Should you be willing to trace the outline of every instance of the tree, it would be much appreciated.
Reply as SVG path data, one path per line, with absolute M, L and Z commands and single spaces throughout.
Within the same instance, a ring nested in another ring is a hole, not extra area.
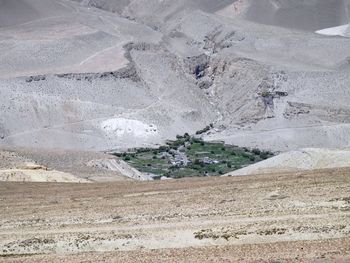
M 269 153 L 265 151 L 263 151 L 262 153 L 261 151 L 260 158 L 265 160 L 266 159 L 269 157 Z
M 258 149 L 256 148 L 251 151 L 256 155 L 260 155 L 261 153 L 262 152 Z

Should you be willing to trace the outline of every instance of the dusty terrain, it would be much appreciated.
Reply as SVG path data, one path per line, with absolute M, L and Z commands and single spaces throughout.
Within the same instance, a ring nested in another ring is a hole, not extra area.
M 283 153 L 264 161 L 243 168 L 230 173 L 227 175 L 246 175 L 268 173 L 295 172 L 334 168 L 350 168 L 350 148 L 336 149 L 320 149 L 314 148 L 312 149 L 304 149 Z
M 78 151 L 46 150 L 42 149 L 18 148 L 0 149 L 0 181 L 41 182 L 107 182 L 131 180 L 149 180 L 147 176 L 132 168 L 128 164 L 114 156 L 102 153 Z
M 44 0 L 0 0 L 0 262 L 276 262 L 339 263 L 350 262 L 350 167 L 349 159 L 350 135 L 350 0 Z M 151 179 L 121 160 L 101 152 L 123 151 L 136 147 L 153 148 L 186 133 L 195 134 L 207 141 L 219 141 L 244 147 L 285 153 L 270 160 L 242 170 L 237 174 L 259 173 L 252 176 L 212 178 L 142 182 Z
M 13 183 L 9 182 L 0 184 L 0 261 L 7 262 L 183 262 L 350 262 L 350 169 L 333 169 L 291 174 L 268 175 L 167 181 L 163 182 L 119 182 L 104 184 Z
M 346 147 L 350 145 L 349 41 L 348 37 L 349 11 L 349 0 L 310 1 L 280 0 L 187 0 L 88 0 L 80 1 L 58 0 L 0 0 L 0 145 L 79 150 L 106 150 L 153 146 L 186 132 L 192 134 L 212 123 L 214 128 L 202 135 L 206 140 L 220 140 L 241 146 L 286 151 L 309 147 Z

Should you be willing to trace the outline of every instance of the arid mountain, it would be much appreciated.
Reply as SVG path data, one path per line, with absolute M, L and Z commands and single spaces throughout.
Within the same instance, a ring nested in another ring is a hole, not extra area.
M 350 259 L 350 0 L 0 0 L 0 262 L 155 262 L 344 263 Z
M 348 29 L 350 1 L 342 0 L 297 1 L 287 0 L 225 0 L 215 1 L 203 0 L 179 1 L 161 0 L 90 0 L 79 1 L 57 0 L 0 0 L 0 145 L 83 150 L 104 150 L 156 145 L 185 132 L 194 133 L 213 123 L 213 128 L 202 136 L 208 140 L 220 140 L 237 145 L 283 151 L 308 147 L 345 147 L 350 145 L 350 70 Z

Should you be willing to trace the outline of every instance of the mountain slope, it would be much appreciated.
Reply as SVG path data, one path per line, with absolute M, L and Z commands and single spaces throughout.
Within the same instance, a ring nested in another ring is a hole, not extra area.
M 1 12 L 13 14 L 13 18 L 0 23 L 0 96 L 0 145 L 92 150 L 122 149 L 156 145 L 185 132 L 194 133 L 213 123 L 213 128 L 202 136 L 209 140 L 224 140 L 228 143 L 283 151 L 308 147 L 344 147 L 350 144 L 349 72 L 350 68 L 349 59 L 350 43 L 347 38 L 316 35 L 315 30 L 349 23 L 348 9 L 349 1 L 314 1 L 309 4 L 302 1 L 228 1 L 168 1 L 153 0 L 115 1 L 111 0 L 75 1 L 52 0 L 44 3 L 33 0 L 2 1 Z M 262 7 L 270 12 L 261 17 L 256 11 Z M 301 24 L 289 24 L 289 19 Z M 281 21 L 280 16 L 289 18 Z

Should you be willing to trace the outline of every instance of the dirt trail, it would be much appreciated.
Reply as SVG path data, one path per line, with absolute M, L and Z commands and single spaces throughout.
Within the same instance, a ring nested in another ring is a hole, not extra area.
M 277 262 L 322 262 L 327 259 L 331 262 L 347 262 L 350 258 L 350 169 L 335 169 L 292 174 L 201 179 L 191 179 L 161 182 L 123 182 L 103 184 L 72 184 L 0 183 L 0 262 L 135 262 L 135 255 L 143 262 Z

